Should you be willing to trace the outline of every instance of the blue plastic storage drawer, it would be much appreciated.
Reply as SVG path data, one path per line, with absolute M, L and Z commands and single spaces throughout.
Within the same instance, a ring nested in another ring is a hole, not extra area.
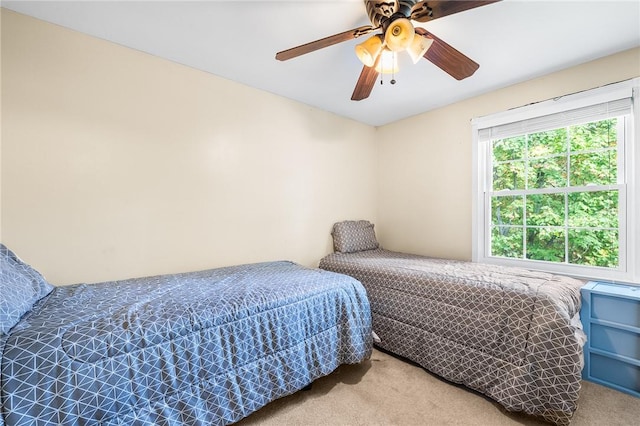
M 640 397 L 640 286 L 598 282 L 589 282 L 582 289 L 582 297 L 581 320 L 588 339 L 584 349 L 585 361 L 583 378 L 621 391 L 635 396 Z

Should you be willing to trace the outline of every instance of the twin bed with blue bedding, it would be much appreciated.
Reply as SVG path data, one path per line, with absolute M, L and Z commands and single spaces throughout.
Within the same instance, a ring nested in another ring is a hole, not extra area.
M 1 403 L 0 424 L 12 425 L 205 425 L 233 423 L 280 397 L 296 392 L 345 363 L 358 363 L 369 357 L 372 349 L 370 309 L 364 288 L 353 278 L 284 261 L 236 266 L 196 272 L 54 288 L 4 246 L 0 245 L 0 285 L 2 289 L 0 309 L 0 359 Z

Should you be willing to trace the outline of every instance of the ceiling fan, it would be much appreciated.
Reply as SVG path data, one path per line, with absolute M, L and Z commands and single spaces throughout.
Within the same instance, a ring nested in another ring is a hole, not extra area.
M 442 0 L 427 1 L 409 0 L 386 1 L 382 0 L 364 0 L 366 10 L 372 25 L 363 26 L 282 51 L 276 54 L 276 59 L 282 61 L 290 59 L 342 42 L 363 36 L 379 30 L 382 32 L 375 34 L 355 47 L 356 54 L 364 65 L 351 98 L 357 101 L 367 98 L 370 94 L 379 74 L 397 72 L 395 62 L 397 53 L 407 51 L 415 64 L 422 57 L 430 61 L 457 80 L 461 80 L 470 76 L 479 68 L 478 64 L 422 27 L 414 27 L 410 21 L 425 22 L 496 2 L 501 0 L 480 1 Z

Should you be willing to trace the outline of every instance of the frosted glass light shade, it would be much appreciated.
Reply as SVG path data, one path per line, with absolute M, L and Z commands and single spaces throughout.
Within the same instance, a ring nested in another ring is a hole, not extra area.
M 365 65 L 369 67 L 373 66 L 378 56 L 381 52 L 383 48 L 383 43 L 381 37 L 377 35 L 374 35 L 363 42 L 355 46 L 355 51 L 357 56 L 361 61 Z
M 379 62 L 376 65 L 375 69 L 378 73 L 387 74 L 393 74 L 399 72 L 397 57 L 396 53 L 386 48 L 381 51 Z
M 418 62 L 424 55 L 433 43 L 433 39 L 427 38 L 422 36 L 416 33 L 411 43 L 407 50 L 414 64 Z
M 410 46 L 415 34 L 414 28 L 409 19 L 401 18 L 393 21 L 386 30 L 385 35 L 385 43 L 388 48 L 393 51 L 401 51 L 406 49 Z

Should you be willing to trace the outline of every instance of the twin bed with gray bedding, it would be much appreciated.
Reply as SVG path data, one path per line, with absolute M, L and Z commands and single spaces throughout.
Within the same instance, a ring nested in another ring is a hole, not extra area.
M 284 261 L 235 266 L 196 272 L 54 288 L 40 275 L 0 243 L 0 403 L 0 425 L 212 425 L 233 423 L 277 398 L 293 393 L 345 363 L 357 363 L 369 357 L 372 349 L 370 309 L 364 288 L 353 278 Z
M 520 269 L 431 258 L 379 249 L 372 226 L 368 221 L 348 221 L 335 224 L 333 232 L 335 253 L 322 258 L 320 268 L 353 276 L 365 286 L 371 307 L 374 331 L 380 338 L 379 346 L 413 361 L 448 380 L 465 385 L 490 397 L 511 411 L 519 411 L 539 416 L 558 425 L 568 425 L 576 408 L 580 386 L 584 337 L 579 320 L 581 282 L 570 278 Z

